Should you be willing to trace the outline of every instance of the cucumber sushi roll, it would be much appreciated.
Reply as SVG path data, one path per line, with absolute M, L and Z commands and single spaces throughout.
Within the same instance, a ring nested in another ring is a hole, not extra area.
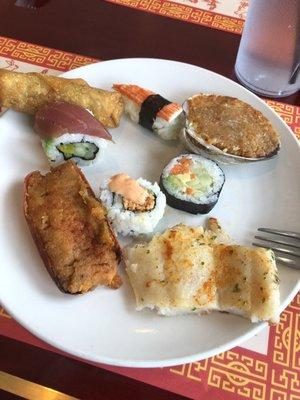
M 100 198 L 107 210 L 107 216 L 111 222 L 116 232 L 125 236 L 151 233 L 163 216 L 166 204 L 166 197 L 161 191 L 157 183 L 153 183 L 141 178 L 135 180 L 124 174 L 117 174 L 104 182 L 100 188 Z
M 76 105 L 63 102 L 55 102 L 43 106 L 37 113 L 35 119 L 35 130 L 42 139 L 42 146 L 51 165 L 56 165 L 71 159 L 81 166 L 86 166 L 95 163 L 101 158 L 103 151 L 107 146 L 108 141 L 111 140 L 111 136 L 104 127 L 88 110 Z
M 172 159 L 164 169 L 161 175 L 160 182 L 160 186 L 163 192 L 166 196 L 167 204 L 171 207 L 193 214 L 207 214 L 216 205 L 225 180 L 225 175 L 221 168 L 213 161 L 198 155 L 190 154 L 184 154 Z
M 58 165 L 67 160 L 71 159 L 81 166 L 87 166 L 96 163 L 101 156 L 103 151 L 107 146 L 106 140 L 88 135 L 78 134 L 65 134 L 56 138 L 46 139 L 42 140 L 42 146 L 51 165 Z

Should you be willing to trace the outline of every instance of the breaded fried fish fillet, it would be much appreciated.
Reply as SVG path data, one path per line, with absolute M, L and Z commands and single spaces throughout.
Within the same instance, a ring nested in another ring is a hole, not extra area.
M 91 87 L 82 79 L 68 79 L 60 77 L 50 76 L 39 73 L 23 73 L 15 72 L 4 69 L 0 69 L 0 105 L 9 108 L 29 114 L 35 114 L 41 106 L 54 101 L 63 101 L 78 105 L 91 111 L 97 120 L 107 127 L 116 127 L 119 123 L 123 110 L 123 105 L 122 98 L 120 93 L 107 91 Z
M 116 288 L 122 284 L 117 272 L 117 266 L 121 256 L 121 250 L 108 222 L 105 209 L 95 197 L 91 188 L 79 169 L 72 160 L 52 169 L 46 176 L 37 171 L 28 175 L 25 180 L 25 189 L 24 210 L 25 216 L 35 242 L 46 267 L 51 276 L 61 291 L 73 294 L 86 292 L 99 285 L 104 285 Z
M 160 314 L 167 315 L 173 315 L 185 313 L 197 313 L 215 310 L 231 312 L 249 318 L 253 322 L 264 320 L 274 323 L 278 322 L 279 294 L 277 271 L 273 252 L 262 248 L 250 248 L 236 245 L 228 244 L 229 238 L 214 219 L 210 223 L 210 230 L 186 226 L 182 224 L 167 230 L 162 235 L 156 235 L 148 244 L 136 245 L 127 251 L 127 272 L 136 297 L 137 307 L 140 310 L 144 308 L 157 309 Z

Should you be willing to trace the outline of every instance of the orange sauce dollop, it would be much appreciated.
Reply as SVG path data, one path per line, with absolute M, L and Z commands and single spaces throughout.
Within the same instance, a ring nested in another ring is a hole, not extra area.
M 144 204 L 148 196 L 148 192 L 144 188 L 140 186 L 138 182 L 127 175 L 122 173 L 115 175 L 110 179 L 109 185 L 109 189 L 113 192 L 120 195 L 126 199 L 133 202 L 141 205 Z

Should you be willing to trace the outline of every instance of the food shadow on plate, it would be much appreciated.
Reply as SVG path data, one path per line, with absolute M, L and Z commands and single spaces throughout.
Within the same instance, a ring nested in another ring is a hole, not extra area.
M 18 143 L 19 149 L 12 149 L 12 156 L 16 163 L 21 163 L 19 164 L 23 166 L 26 162 L 28 171 L 41 170 L 45 171 L 49 169 L 49 165 L 43 153 L 42 147 L 38 140 L 33 141 L 31 137 L 24 136 Z M 24 151 L 23 153 L 20 149 L 29 149 L 29 151 Z
M 123 283 L 122 285 L 117 291 L 121 299 L 122 305 L 126 311 L 128 313 L 137 312 L 135 311 L 136 305 L 136 303 L 134 294 L 132 289 L 125 269 L 125 265 L 124 261 L 119 264 L 118 271 Z M 99 291 L 99 290 L 103 289 L 103 287 L 99 287 L 95 290 Z M 116 293 L 112 293 L 112 295 L 118 294 Z
M 278 159 L 271 159 L 273 160 L 260 161 L 262 162 L 251 164 L 241 164 L 237 166 L 235 165 L 228 165 L 217 162 L 217 163 L 222 169 L 225 173 L 228 186 L 228 182 L 231 178 L 235 178 L 239 180 L 244 180 L 255 179 L 262 176 L 266 176 L 276 170 L 278 166 Z
M 124 128 L 124 135 L 127 135 L 126 130 L 131 127 L 135 127 L 134 128 L 139 130 L 139 134 L 144 137 L 154 142 L 154 143 L 158 143 L 162 146 L 176 148 L 181 143 L 179 139 L 179 138 L 171 140 L 167 140 L 163 139 L 154 132 L 145 128 L 142 126 L 131 121 L 128 116 L 125 116 L 126 120 L 126 125 L 122 120 L 120 127 Z
M 19 121 L 16 122 L 16 125 L 22 125 L 23 127 L 22 131 L 15 132 L 14 135 L 17 134 L 17 145 L 9 146 L 11 156 L 14 161 L 14 167 L 20 164 L 22 167 L 25 163 L 28 171 L 39 169 L 45 170 L 49 169 L 47 161 L 42 148 L 41 142 L 37 135 L 34 133 L 33 128 L 34 121 L 33 117 L 23 114 L 16 113 Z M 7 135 L 8 137 L 11 135 Z
M 74 296 L 65 295 L 59 291 L 49 275 L 41 259 L 26 222 L 23 212 L 23 182 L 15 182 L 5 196 L 5 203 L 10 205 L 11 212 L 4 213 L 3 224 L 7 227 L 6 231 L 6 235 L 8 243 L 18 243 L 18 256 L 20 265 L 24 286 L 27 280 L 30 285 L 35 286 L 37 290 L 46 296 L 53 297 L 63 296 L 66 298 L 71 298 Z

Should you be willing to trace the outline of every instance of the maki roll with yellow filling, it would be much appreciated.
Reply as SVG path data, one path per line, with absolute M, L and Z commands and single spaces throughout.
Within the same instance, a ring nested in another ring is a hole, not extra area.
M 56 165 L 71 159 L 81 166 L 85 166 L 90 165 L 98 161 L 111 138 L 111 136 L 104 127 L 88 110 L 76 105 L 64 102 L 55 102 L 44 105 L 37 113 L 35 119 L 35 130 L 42 139 L 42 146 L 51 165 Z
M 216 205 L 225 180 L 225 175 L 221 168 L 213 161 L 194 154 L 183 154 L 171 160 L 162 172 L 160 180 L 160 186 L 163 192 L 166 196 L 167 204 L 172 207 L 193 214 L 207 214 Z

